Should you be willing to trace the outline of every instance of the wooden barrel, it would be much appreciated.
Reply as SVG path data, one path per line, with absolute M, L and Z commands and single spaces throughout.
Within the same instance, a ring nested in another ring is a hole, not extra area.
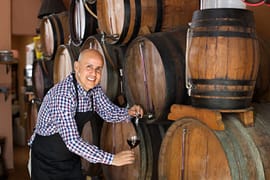
M 123 90 L 121 90 L 122 88 L 121 89 L 122 84 L 120 70 L 121 72 L 121 66 L 124 56 L 124 49 L 118 46 L 114 46 L 107 43 L 101 40 L 101 35 L 93 35 L 95 36 L 90 36 L 86 39 L 81 48 L 81 51 L 85 49 L 95 49 L 99 51 L 102 55 L 104 60 L 104 65 L 102 73 L 101 84 L 102 88 L 106 94 L 110 99 L 112 101 L 119 104 L 118 99 L 117 99 Z
M 126 44 L 139 35 L 152 32 L 167 31 L 171 29 L 182 25 L 186 25 L 191 19 L 193 11 L 199 9 L 199 1 L 177 0 L 135 0 L 137 1 L 129 0 L 126 1 L 122 0 L 112 1 L 106 0 L 101 1 L 97 1 L 97 6 L 98 26 L 100 30 L 112 38 L 108 38 L 108 42 L 115 43 Z
M 41 104 L 41 100 L 36 98 L 34 98 L 30 100 L 28 104 L 27 114 L 28 116 L 27 115 L 26 130 L 26 142 L 30 139 L 32 134 L 33 134 L 37 119 L 39 109 Z
M 91 120 L 84 123 L 83 127 L 79 127 L 79 131 L 82 131 L 81 135 L 82 139 L 89 143 L 90 144 L 92 144 L 98 147 L 100 147 L 100 138 L 103 121 L 100 117 L 97 115 L 88 120 Z M 82 158 L 81 157 L 82 170 L 84 175 L 85 175 L 93 177 L 101 177 L 102 175 L 102 169 L 100 164 L 90 163 L 86 160 Z
M 56 14 L 52 14 L 48 16 L 43 17 L 40 27 L 40 38 L 43 55 L 46 60 L 53 60 L 57 49 L 60 44 L 67 44 L 69 40 L 69 34 L 68 17 L 68 13 L 66 12 Z
M 112 123 L 108 123 L 104 122 L 101 133 L 101 149 L 114 154 L 124 150 L 130 149 L 127 143 L 127 139 L 129 136 L 131 134 L 139 136 L 140 140 L 140 144 L 136 147 L 133 150 L 135 154 L 135 161 L 133 164 L 119 167 L 115 166 L 102 165 L 103 172 L 105 179 L 116 180 L 122 180 L 153 179 L 157 179 L 158 172 L 157 171 L 158 157 L 160 146 L 162 139 L 163 135 L 162 130 L 166 129 L 158 125 L 152 125 L 140 124 L 137 127 L 130 122 Z
M 95 3 L 91 4 L 89 4 L 83 0 L 72 0 L 70 4 L 69 13 L 69 22 L 70 34 L 72 43 L 76 46 L 80 46 L 86 39 L 88 36 L 96 34 L 97 24 L 97 19 L 90 14 L 85 8 L 84 4 L 86 3 L 93 12 L 94 13 L 96 13 L 96 5 Z
M 171 105 L 175 103 L 181 104 L 185 102 L 186 94 L 185 87 L 185 44 L 186 28 L 182 28 L 175 31 L 154 33 L 150 35 L 140 36 L 133 40 L 128 47 L 125 56 L 124 75 L 125 93 L 129 104 L 139 104 L 143 107 L 144 111 L 154 114 L 155 118 L 147 121 L 150 123 L 166 120 Z
M 256 81 L 255 89 L 254 90 L 253 101 L 258 102 L 270 102 L 270 59 L 270 50 L 269 52 L 270 47 L 270 43 L 266 43 L 268 42 L 261 39 L 259 41 L 260 46 L 259 52 L 260 50 L 260 63 L 259 67 L 258 74 Z
M 216 131 L 211 129 L 201 122 L 192 118 L 183 118 L 173 123 L 167 131 L 161 146 L 159 158 L 159 180 L 168 179 L 168 180 L 177 179 L 214 179 L 225 180 L 262 179 L 262 180 L 270 178 L 270 158 L 269 154 L 270 140 L 270 131 L 269 112 L 270 104 L 255 107 L 255 127 L 245 127 L 240 123 L 240 119 L 238 117 L 231 114 L 223 117 L 223 121 L 225 125 L 225 131 Z
M 253 12 L 243 9 L 217 8 L 219 9 L 211 9 L 199 10 L 194 12 L 191 26 L 189 30 L 187 42 L 187 65 L 186 69 L 188 76 L 187 87 L 191 92 L 192 106 L 214 109 L 241 109 L 249 107 L 251 102 L 255 85 L 259 64 L 259 44 L 256 36 Z
M 66 45 L 62 45 L 58 46 L 56 54 L 54 60 L 53 74 L 54 84 L 58 83 L 59 82 L 72 72 L 74 71 L 74 62 L 78 59 L 79 53 L 79 48 L 72 45 L 73 44 L 68 44 Z
M 33 85 L 33 90 L 35 95 L 38 99 L 42 100 L 45 95 L 49 89 L 53 86 L 53 73 L 52 75 L 53 67 L 53 61 L 51 60 L 48 61 L 44 60 L 35 60 L 33 63 L 32 79 Z
M 70 0 L 63 0 L 63 4 L 64 4 L 66 9 L 69 11 L 70 7 Z

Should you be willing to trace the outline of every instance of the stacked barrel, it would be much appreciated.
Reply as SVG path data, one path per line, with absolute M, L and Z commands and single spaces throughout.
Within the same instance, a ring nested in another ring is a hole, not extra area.
M 63 79 L 74 70 L 73 64 L 77 59 L 80 52 L 85 49 L 97 49 L 105 59 L 101 84 L 104 91 L 116 105 L 128 107 L 134 104 L 140 104 L 143 108 L 145 113 L 153 116 L 141 120 L 137 127 L 132 121 L 112 124 L 106 122 L 98 123 L 99 119 L 95 119 L 83 129 L 83 138 L 87 141 L 96 145 L 108 152 L 115 153 L 129 148 L 126 141 L 129 133 L 134 131 L 140 138 L 141 142 L 134 150 L 136 157 L 135 163 L 129 166 L 117 167 L 102 165 L 94 165 L 82 160 L 84 173 L 89 176 L 113 180 L 132 179 L 236 179 L 245 175 L 249 178 L 269 177 L 267 158 L 264 153 L 265 149 L 262 144 L 269 145 L 269 140 L 265 140 L 260 144 L 252 138 L 269 137 L 265 127 L 269 127 L 265 117 L 256 117 L 256 123 L 267 125 L 247 129 L 234 120 L 238 118 L 230 115 L 223 119 L 227 121 L 225 131 L 214 131 L 191 114 L 174 122 L 167 118 L 172 104 L 179 104 L 191 106 L 197 108 L 232 111 L 253 107 L 252 101 L 259 67 L 261 45 L 258 41 L 252 12 L 242 8 L 202 8 L 203 3 L 198 0 L 103 0 L 92 1 L 76 0 L 70 0 L 68 12 L 53 14 L 43 17 L 40 27 L 44 59 L 38 63 L 34 76 L 36 84 L 36 94 L 41 101 L 49 88 Z M 242 168 L 234 169 L 243 160 Z M 257 131 L 266 132 L 261 136 Z M 246 140 L 243 134 L 248 135 Z M 240 155 L 236 159 L 235 154 Z M 252 162 L 256 164 L 251 167 Z
M 207 8 L 195 11 L 187 33 L 186 54 L 186 83 L 187 91 L 191 98 L 192 111 L 183 112 L 182 108 L 185 106 L 172 107 L 169 116 L 176 121 L 171 125 L 163 139 L 159 155 L 159 179 L 270 179 L 269 163 L 269 159 L 264 152 L 269 151 L 270 138 L 269 127 L 269 104 L 255 104 L 252 100 L 258 77 L 265 78 L 268 72 L 260 65 L 260 61 L 268 53 L 261 47 L 265 47 L 261 40 L 257 37 L 254 19 L 252 12 L 245 9 L 227 8 L 218 7 L 216 8 Z M 208 110 L 220 117 L 223 128 L 216 129 L 211 126 L 219 121 L 207 122 L 204 119 L 212 119 L 206 111 Z M 245 124 L 242 120 L 242 112 L 252 107 L 252 115 L 246 118 L 248 121 L 254 118 L 253 124 Z M 260 85 L 264 85 L 268 87 L 269 78 L 266 78 L 263 84 L 260 79 Z M 257 76 L 261 69 L 265 74 Z

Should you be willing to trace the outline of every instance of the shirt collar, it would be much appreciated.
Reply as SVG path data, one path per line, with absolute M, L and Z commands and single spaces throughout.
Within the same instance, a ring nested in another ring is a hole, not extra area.
M 88 91 L 84 90 L 84 88 L 78 83 L 77 82 L 78 94 L 84 94 L 82 95 L 87 96 L 92 95 L 95 90 L 96 89 L 101 85 L 99 84 L 97 85 L 93 88 Z
M 88 91 L 84 90 L 84 89 L 76 80 L 77 84 L 76 82 L 77 86 L 78 94 L 83 94 L 84 96 L 91 95 L 93 93 L 94 89 L 96 89 L 101 86 L 100 83 L 93 88 Z M 72 75 L 70 76 L 72 81 L 73 78 Z

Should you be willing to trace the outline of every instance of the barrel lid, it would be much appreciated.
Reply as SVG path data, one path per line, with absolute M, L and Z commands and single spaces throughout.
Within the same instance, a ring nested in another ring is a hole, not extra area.
M 236 21 L 238 22 L 237 24 L 241 26 L 250 27 L 255 27 L 255 23 L 254 16 L 252 11 L 246 9 L 228 8 L 211 8 L 213 9 L 208 9 L 198 10 L 194 11 L 192 19 L 191 27 L 197 27 L 198 25 L 198 22 L 200 22 L 199 24 L 204 24 L 210 21 L 221 21 L 222 19 L 226 19 L 226 21 L 228 21 L 232 22 Z

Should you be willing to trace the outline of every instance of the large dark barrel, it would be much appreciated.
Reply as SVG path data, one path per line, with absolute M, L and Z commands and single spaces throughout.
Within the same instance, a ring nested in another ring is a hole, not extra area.
M 89 143 L 90 144 L 92 144 L 98 147 L 100 147 L 100 138 L 103 121 L 98 115 L 94 116 L 88 121 L 84 123 L 83 127 L 79 127 L 79 131 L 82 131 L 81 135 L 82 139 Z M 94 177 L 101 177 L 102 175 L 102 169 L 100 164 L 90 163 L 86 160 L 82 158 L 81 157 L 82 170 L 84 175 L 86 175 Z
M 85 49 L 95 49 L 99 51 L 102 55 L 104 60 L 104 65 L 102 73 L 101 84 L 102 88 L 106 94 L 110 99 L 112 101 L 116 103 L 121 104 L 117 99 L 123 90 L 121 89 L 122 84 L 120 70 L 121 70 L 122 62 L 124 58 L 124 49 L 118 46 L 114 46 L 107 43 L 101 39 L 101 35 L 93 35 L 95 36 L 90 36 L 86 39 L 81 48 L 81 51 Z
M 33 85 L 33 90 L 35 95 L 38 99 L 42 100 L 44 96 L 45 96 L 47 92 L 53 85 L 53 73 L 52 75 L 53 67 L 53 60 L 45 61 L 47 60 L 35 60 L 33 63 L 32 79 Z
M 186 27 L 169 32 L 160 32 L 138 37 L 131 42 L 128 47 L 125 56 L 124 74 L 125 92 L 129 104 L 139 104 L 143 107 L 144 111 L 154 114 L 155 118 L 147 121 L 150 123 L 166 120 L 171 105 L 175 103 L 181 104 L 185 102 L 186 95 L 185 86 L 185 53 Z
M 27 118 L 26 127 L 26 141 L 28 141 L 31 137 L 32 133 L 33 134 L 37 119 L 39 109 L 41 104 L 41 100 L 36 98 L 31 99 L 28 103 L 27 116 L 28 114 Z
M 76 46 L 80 46 L 90 35 L 92 35 L 96 34 L 97 24 L 97 19 L 89 13 L 86 9 L 84 4 L 85 4 L 90 8 L 93 13 L 96 13 L 96 3 L 90 4 L 83 0 L 72 0 L 70 4 L 69 15 L 69 22 L 70 34 L 72 43 Z
M 139 35 L 151 32 L 167 31 L 171 29 L 182 25 L 186 25 L 191 20 L 193 11 L 199 9 L 199 1 L 177 0 L 135 0 L 126 0 L 128 1 L 121 0 L 113 1 L 105 0 L 97 1 L 97 6 L 98 26 L 100 30 L 109 36 L 119 36 L 112 39 L 108 39 L 108 42 L 115 43 L 126 44 Z
M 252 99 L 259 63 L 259 46 L 256 34 L 253 14 L 250 10 L 241 9 L 219 8 L 217 9 L 208 9 L 195 11 L 193 15 L 191 26 L 189 30 L 187 42 L 187 65 L 186 69 L 188 76 L 187 86 L 191 91 L 192 106 L 214 109 L 240 109 L 249 107 Z
M 68 44 L 66 45 L 62 45 L 58 46 L 54 60 L 54 64 L 53 71 L 54 73 L 53 78 L 54 84 L 55 84 L 62 80 L 68 75 L 72 72 L 74 71 L 74 62 L 78 59 L 79 53 L 79 48 L 72 45 L 72 44 Z
M 191 118 L 183 118 L 174 122 L 167 131 L 161 146 L 159 158 L 159 180 L 170 179 L 219 179 L 233 180 L 270 179 L 270 158 L 269 154 L 270 146 L 270 129 L 269 112 L 270 104 L 261 104 L 255 106 L 255 123 L 254 127 L 244 127 L 241 123 L 238 117 L 232 114 L 228 114 L 222 118 L 225 125 L 225 131 L 214 131 L 198 120 Z
M 59 45 L 63 44 L 67 44 L 69 40 L 69 35 L 70 33 L 68 23 L 68 13 L 66 12 L 56 14 L 52 14 L 48 16 L 43 17 L 40 27 L 40 38 L 43 55 L 46 60 L 53 60 L 57 49 Z
M 104 123 L 102 128 L 101 135 L 101 149 L 114 154 L 121 151 L 129 149 L 129 147 L 127 143 L 127 139 L 131 134 L 139 136 L 140 140 L 140 144 L 136 147 L 133 150 L 135 154 L 135 161 L 133 164 L 120 167 L 114 166 L 102 165 L 103 172 L 105 179 L 112 180 L 124 180 L 153 179 L 157 179 L 158 172 L 157 171 L 158 157 L 161 141 L 167 126 L 153 125 L 140 124 L 137 126 L 133 125 L 132 122 L 122 122 L 120 123 Z
M 260 50 L 260 64 L 256 81 L 255 89 L 254 90 L 253 101 L 258 102 L 270 102 L 270 59 L 270 50 L 269 52 L 270 47 L 270 43 L 267 42 L 267 41 L 260 39 L 259 44 L 260 44 L 259 48 L 260 46 L 259 52 Z

